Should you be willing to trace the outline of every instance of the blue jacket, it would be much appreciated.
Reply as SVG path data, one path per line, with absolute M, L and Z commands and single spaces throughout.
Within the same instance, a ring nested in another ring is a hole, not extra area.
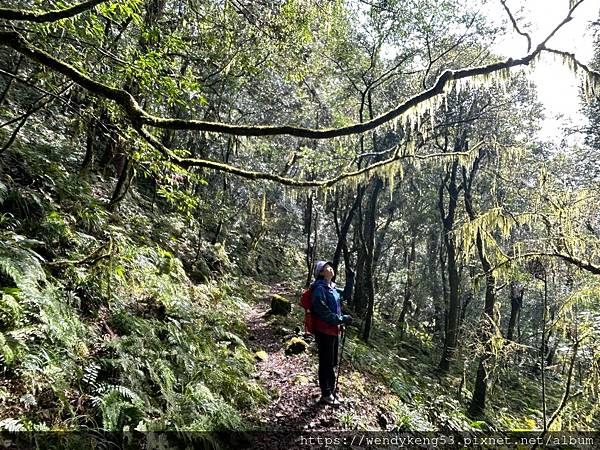
M 328 284 L 327 280 L 323 279 L 317 280 L 313 283 L 312 288 L 313 293 L 311 298 L 312 310 L 319 319 L 330 325 L 337 325 L 342 324 L 342 319 L 340 293 L 347 302 L 351 297 L 353 285 L 353 274 L 349 274 L 346 285 L 343 291 Z

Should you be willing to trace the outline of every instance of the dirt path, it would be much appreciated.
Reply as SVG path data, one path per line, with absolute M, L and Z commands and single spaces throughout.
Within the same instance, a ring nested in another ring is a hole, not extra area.
M 374 383 L 369 375 L 365 376 L 354 369 L 348 359 L 348 355 L 344 354 L 341 365 L 342 369 L 339 390 L 343 400 L 342 404 L 335 407 L 319 403 L 320 393 L 317 380 L 317 364 L 316 347 L 313 341 L 309 341 L 310 347 L 308 352 L 289 356 L 285 354 L 283 347 L 286 338 L 277 334 L 265 315 L 269 309 L 268 299 L 254 308 L 247 318 L 251 339 L 251 346 L 254 351 L 264 350 L 267 354 L 267 358 L 257 364 L 257 375 L 260 381 L 272 396 L 271 402 L 254 413 L 249 419 L 267 432 L 261 433 L 253 448 L 297 448 L 299 436 L 306 433 L 360 429 L 382 430 L 382 417 L 384 409 L 380 406 L 389 394 L 379 383 Z M 285 294 L 276 285 L 271 293 Z M 281 442 L 282 436 L 286 442 Z

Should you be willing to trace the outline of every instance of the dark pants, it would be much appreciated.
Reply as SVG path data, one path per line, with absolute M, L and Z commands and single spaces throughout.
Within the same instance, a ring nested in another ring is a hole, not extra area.
M 327 396 L 333 394 L 335 386 L 335 375 L 334 368 L 337 364 L 338 358 L 338 349 L 339 337 L 321 333 L 317 331 L 315 334 L 315 339 L 317 344 L 319 360 L 318 376 L 319 378 L 319 385 L 323 396 Z

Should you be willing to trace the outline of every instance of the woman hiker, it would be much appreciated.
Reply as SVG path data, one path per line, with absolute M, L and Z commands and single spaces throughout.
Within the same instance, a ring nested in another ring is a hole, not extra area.
M 335 284 L 332 280 L 335 275 L 333 264 L 327 261 L 318 261 L 314 268 L 315 281 L 312 286 L 311 308 L 315 319 L 314 328 L 315 340 L 317 344 L 319 361 L 318 375 L 321 392 L 321 402 L 332 405 L 340 401 L 334 386 L 336 382 L 334 368 L 337 364 L 339 339 L 341 325 L 352 324 L 352 316 L 341 314 L 340 292 L 345 301 L 350 300 L 354 279 L 354 274 L 351 270 L 347 271 L 346 284 L 344 291 L 336 289 Z

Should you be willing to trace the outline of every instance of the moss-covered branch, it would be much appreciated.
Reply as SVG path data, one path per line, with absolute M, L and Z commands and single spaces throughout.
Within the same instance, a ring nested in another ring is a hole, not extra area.
M 585 64 L 579 61 L 574 53 L 570 53 L 568 52 L 550 48 L 547 48 L 544 50 L 550 53 L 559 55 L 565 60 L 571 63 L 574 68 L 578 68 L 583 70 L 590 76 L 594 78 L 598 82 L 600 82 L 600 72 L 594 70 Z
M 465 152 L 435 153 L 423 155 L 411 154 L 399 154 L 398 151 L 388 158 L 355 171 L 344 172 L 335 177 L 321 180 L 305 180 L 286 177 L 267 172 L 253 171 L 244 169 L 225 163 L 205 159 L 191 158 L 183 158 L 176 155 L 142 127 L 138 126 L 136 130 L 151 146 L 157 150 L 172 163 L 180 167 L 187 169 L 194 167 L 224 172 L 252 180 L 265 180 L 296 188 L 328 188 L 345 180 L 362 176 L 367 176 L 371 173 L 402 159 L 413 158 L 418 159 L 451 158 L 469 155 Z
M 557 251 L 551 251 L 547 252 L 541 251 L 531 252 L 510 256 L 506 256 L 505 260 L 491 268 L 490 273 L 510 264 L 511 262 L 531 258 L 544 257 L 559 258 L 579 268 L 587 271 L 595 275 L 600 275 L 600 265 L 593 264 L 593 263 L 571 255 Z M 477 276 L 484 276 L 487 272 Z
M 489 74 L 520 65 L 527 65 L 541 51 L 540 47 L 525 57 L 517 60 L 509 59 L 505 61 L 484 66 L 457 70 L 448 70 L 441 74 L 433 87 L 412 97 L 395 108 L 369 121 L 339 128 L 325 129 L 314 129 L 291 126 L 259 125 L 237 125 L 215 122 L 158 117 L 145 112 L 130 94 L 125 90 L 112 87 L 94 80 L 73 67 L 31 44 L 19 32 L 0 32 L 0 44 L 9 47 L 49 68 L 66 76 L 94 94 L 114 101 L 120 105 L 132 122 L 163 129 L 203 131 L 242 136 L 263 136 L 286 135 L 315 139 L 324 139 L 364 133 L 396 119 L 412 108 L 442 93 L 449 81 Z
M 559 23 L 533 51 L 519 59 L 511 59 L 481 66 L 455 70 L 447 70 L 442 73 L 432 87 L 414 96 L 387 112 L 369 121 L 338 128 L 322 129 L 303 128 L 290 125 L 238 125 L 197 120 L 188 120 L 155 116 L 144 110 L 129 92 L 95 80 L 81 71 L 34 45 L 18 32 L 12 31 L 0 31 L 0 45 L 12 48 L 21 54 L 68 78 L 95 95 L 113 101 L 119 105 L 135 129 L 154 147 L 173 163 L 185 168 L 194 167 L 210 169 L 228 173 L 252 180 L 263 179 L 294 187 L 330 187 L 346 179 L 367 176 L 372 172 L 406 157 L 427 158 L 442 156 L 456 156 L 460 153 L 414 156 L 416 155 L 399 155 L 397 151 L 390 157 L 359 170 L 343 173 L 333 178 L 312 181 L 295 179 L 271 173 L 250 171 L 225 163 L 203 159 L 178 157 L 154 138 L 144 127 L 151 127 L 163 129 L 200 131 L 242 136 L 265 136 L 286 135 L 304 138 L 319 139 L 328 139 L 343 136 L 365 133 L 401 117 L 404 113 L 444 92 L 452 81 L 490 75 L 508 70 L 513 67 L 527 65 L 543 51 L 549 51 L 545 46 L 546 42 L 566 23 L 571 20 L 571 14 L 585 0 L 578 0 L 572 7 L 563 21 Z M 59 17 L 47 14 L 66 14 L 65 11 L 73 13 L 79 8 L 89 7 L 102 2 L 96 0 L 76 5 L 65 10 L 46 13 L 38 17 Z M 591 72 L 585 65 L 578 65 Z
M 591 273 L 596 275 L 600 275 L 600 266 L 592 264 L 590 261 L 586 261 L 564 253 L 555 252 L 549 255 L 554 256 L 564 260 L 565 261 Z
M 112 87 L 94 80 L 80 71 L 33 45 L 17 32 L 0 32 L 0 45 L 7 46 L 53 70 L 66 76 L 94 94 L 114 101 L 122 107 L 132 123 L 165 129 L 202 131 L 241 136 L 265 136 L 286 135 L 314 139 L 326 139 L 364 133 L 375 129 L 398 118 L 412 108 L 441 94 L 452 80 L 457 80 L 483 76 L 507 70 L 513 67 L 527 65 L 543 51 L 547 50 L 545 44 L 564 24 L 571 20 L 571 13 L 585 0 L 581 0 L 573 5 L 565 19 L 531 52 L 522 58 L 516 59 L 510 58 L 504 61 L 481 66 L 456 70 L 447 70 L 442 73 L 432 87 L 410 98 L 393 109 L 369 121 L 338 128 L 322 129 L 303 128 L 290 125 L 238 125 L 197 120 L 189 120 L 155 116 L 143 110 L 131 95 L 125 90 Z
M 53 22 L 74 16 L 91 9 L 99 4 L 107 2 L 109 0 L 90 0 L 76 4 L 68 8 L 48 11 L 36 11 L 7 8 L 0 8 L 0 19 L 15 21 L 26 21 L 40 23 Z

